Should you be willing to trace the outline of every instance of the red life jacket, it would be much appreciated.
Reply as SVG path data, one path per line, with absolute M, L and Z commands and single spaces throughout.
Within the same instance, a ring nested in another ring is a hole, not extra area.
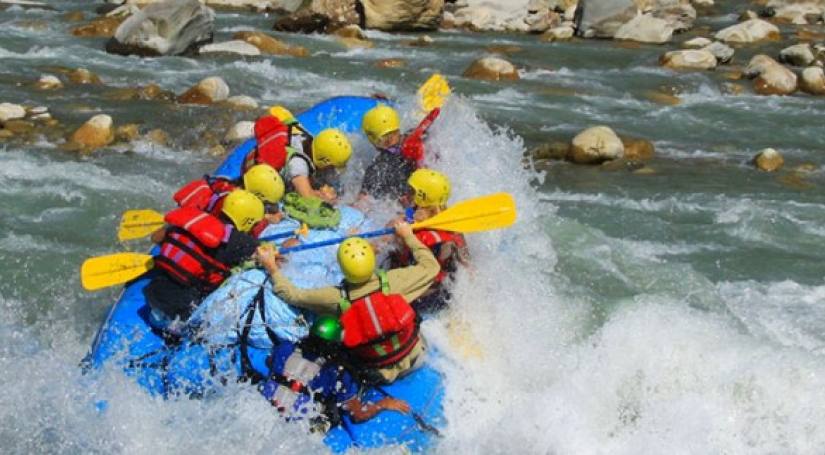
M 257 144 L 254 150 L 248 153 L 244 160 L 241 171 L 245 172 L 254 165 L 261 164 L 267 164 L 279 171 L 285 166 L 288 156 L 286 148 L 289 144 L 289 127 L 273 116 L 267 115 L 258 119 L 254 126 L 254 131 Z
M 341 288 L 342 296 L 340 304 L 342 311 L 340 319 L 344 331 L 343 343 L 364 366 L 376 368 L 386 367 L 401 361 L 414 347 L 419 339 L 419 320 L 415 311 L 401 294 L 390 294 L 386 272 L 379 270 L 378 275 L 382 288 L 351 303 L 344 283 Z
M 431 250 L 441 266 L 441 269 L 433 282 L 439 285 L 451 273 L 455 271 L 457 258 L 455 253 L 446 258 L 440 258 L 440 249 L 447 243 L 454 243 L 458 250 L 466 247 L 466 242 L 463 234 L 446 231 L 425 229 L 415 231 L 415 236 L 426 246 Z M 397 255 L 399 265 L 404 266 L 411 264 L 412 260 L 412 256 L 409 249 L 405 249 Z
M 415 129 L 404 138 L 401 145 L 401 154 L 406 158 L 419 164 L 424 159 L 424 147 L 423 140 L 426 132 L 440 113 L 440 108 L 435 108 L 425 117 Z
M 230 274 L 230 268 L 213 257 L 213 250 L 227 241 L 232 229 L 210 214 L 191 207 L 184 207 L 168 212 L 163 220 L 170 225 L 160 247 L 160 254 L 155 257 L 155 264 L 183 285 L 209 291 L 220 285 Z
M 173 200 L 181 207 L 189 207 L 208 212 L 217 216 L 221 209 L 223 197 L 238 187 L 231 182 L 222 178 L 213 178 L 205 175 L 203 178 L 191 181 L 178 190 L 173 196 Z

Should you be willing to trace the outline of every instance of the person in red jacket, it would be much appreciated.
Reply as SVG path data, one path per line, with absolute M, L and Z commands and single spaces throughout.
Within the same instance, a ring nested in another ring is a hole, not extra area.
M 230 269 L 252 257 L 260 243 L 247 233 L 264 217 L 264 207 L 259 198 L 244 190 L 235 190 L 225 198 L 220 215 L 216 216 L 192 207 L 181 207 L 166 214 L 165 219 L 167 226 L 159 242 L 159 252 L 154 259 L 154 273 L 150 282 L 142 291 L 151 310 L 149 320 L 152 326 L 174 336 L 180 335 L 187 319 L 203 298 L 219 286 L 231 274 Z
M 283 174 L 289 190 L 295 192 L 304 197 L 318 197 L 332 204 L 338 199 L 335 191 L 330 185 L 322 185 L 316 190 L 312 181 L 317 178 L 317 171 L 324 169 L 345 167 L 352 153 L 351 145 L 345 134 L 338 129 L 330 128 L 323 130 L 313 137 L 300 127 L 294 117 L 287 117 L 288 111 L 277 106 L 270 111 L 278 115 L 265 115 L 257 120 L 254 128 L 257 145 L 246 157 L 242 166 L 244 171 L 257 164 L 268 164 Z M 294 129 L 301 131 L 301 135 L 291 133 Z M 278 117 L 286 117 L 283 121 Z
M 413 305 L 417 311 L 436 311 L 444 308 L 451 295 L 445 285 L 447 280 L 452 278 L 459 264 L 469 267 L 469 253 L 464 236 L 462 234 L 434 229 L 420 229 L 415 232 L 415 236 L 430 249 L 441 266 L 441 270 L 434 280 L 434 285 Z M 450 193 L 450 181 L 444 174 L 430 169 L 423 168 L 415 171 L 408 180 L 409 193 L 406 199 L 413 204 L 413 220 L 419 222 L 431 218 L 446 209 Z M 401 246 L 391 257 L 392 266 L 405 266 L 410 264 L 413 259 L 408 249 Z
M 250 232 L 257 238 L 269 224 L 276 224 L 283 219 L 283 214 L 279 211 L 278 204 L 285 192 L 285 185 L 279 173 L 269 165 L 259 164 L 252 167 L 245 172 L 239 181 L 231 181 L 224 178 L 207 176 L 187 183 L 173 195 L 173 200 L 181 207 L 192 207 L 219 217 L 225 198 L 236 189 L 245 189 L 259 198 L 264 204 L 266 212 L 263 220 L 255 225 Z M 163 231 L 153 233 L 153 239 L 157 240 L 163 236 Z
M 377 199 L 388 198 L 396 200 L 403 196 L 407 191 L 406 181 L 421 164 L 424 158 L 424 137 L 427 130 L 440 113 L 438 107 L 430 112 L 414 130 L 403 136 L 400 130 L 400 120 L 396 110 L 385 104 L 379 104 L 364 115 L 362 123 L 362 129 L 372 144 L 378 149 L 378 153 L 371 164 L 366 169 L 361 189 L 361 194 Z

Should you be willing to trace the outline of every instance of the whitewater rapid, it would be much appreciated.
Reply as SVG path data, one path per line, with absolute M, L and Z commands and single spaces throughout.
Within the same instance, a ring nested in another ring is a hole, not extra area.
M 101 50 L 101 41 L 70 38 L 55 12 L 9 10 L 0 13 L 0 56 L 7 65 L 0 80 L 0 100 L 45 105 L 65 123 L 79 123 L 97 111 L 111 113 L 117 123 L 140 120 L 185 138 L 199 135 L 211 111 L 111 101 L 100 91 L 74 87 L 44 97 L 21 84 L 56 66 L 87 66 L 117 88 L 153 82 L 178 93 L 203 77 L 221 74 L 236 93 L 251 94 L 264 105 L 281 102 L 299 111 L 331 95 L 383 93 L 398 98 L 409 113 L 416 88 L 435 68 L 445 73 L 457 92 L 433 127 L 427 145 L 441 157 L 433 165 L 453 177 L 454 201 L 498 191 L 513 193 L 520 215 L 513 229 L 468 236 L 474 267 L 460 271 L 451 310 L 424 325 L 423 334 L 445 355 L 436 362 L 445 375 L 447 427 L 437 453 L 551 453 L 556 454 L 771 453 L 818 454 L 825 445 L 825 365 L 825 276 L 823 175 L 821 106 L 805 97 L 772 98 L 724 95 L 711 75 L 673 75 L 650 64 L 660 49 L 614 49 L 600 43 L 547 45 L 524 37 L 447 33 L 434 35 L 443 48 L 410 49 L 399 44 L 412 36 L 369 33 L 375 49 L 344 50 L 328 37 L 286 37 L 311 49 L 313 58 L 252 60 L 169 58 L 144 60 L 109 56 Z M 117 245 L 113 231 L 124 208 L 170 208 L 172 192 L 184 182 L 215 168 L 219 160 L 183 143 L 160 146 L 143 140 L 79 158 L 46 141 L 24 147 L 0 145 L 0 416 L 0 451 L 7 453 L 85 453 L 322 452 L 325 446 L 298 425 L 285 425 L 250 385 L 232 384 L 220 395 L 205 401 L 153 399 L 115 368 L 83 377 L 79 365 L 118 290 L 84 294 L 78 283 L 78 264 L 88 256 L 129 249 L 142 250 L 147 244 Z M 568 134 L 599 122 L 655 141 L 658 157 L 650 165 L 657 173 L 646 176 L 555 163 L 537 170 L 522 165 L 524 152 L 547 135 Z M 511 57 L 522 69 L 523 80 L 505 87 L 461 79 L 462 68 L 488 44 L 517 44 L 528 51 Z M 755 149 L 770 145 L 783 147 L 790 164 L 813 162 L 812 189 L 791 188 L 777 177 L 757 174 L 745 163 Z M 680 106 L 661 106 L 646 99 L 643 93 L 675 80 L 684 90 Z M 270 19 L 222 12 L 219 16 L 219 33 L 266 26 Z M 358 154 L 344 182 L 351 199 L 370 152 L 363 138 L 352 137 Z M 373 69 L 372 60 L 393 57 L 410 59 L 409 69 L 386 73 Z M 48 20 L 45 30 L 19 24 L 29 18 Z M 81 2 L 67 2 L 66 8 L 89 8 Z

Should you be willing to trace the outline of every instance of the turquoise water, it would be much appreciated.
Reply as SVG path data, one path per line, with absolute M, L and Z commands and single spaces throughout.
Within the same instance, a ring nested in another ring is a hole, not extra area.
M 435 165 L 453 176 L 456 200 L 500 190 L 512 192 L 519 203 L 519 223 L 509 231 L 471 236 L 474 270 L 461 276 L 453 311 L 425 325 L 425 335 L 449 354 L 440 366 L 446 373 L 449 427 L 438 451 L 485 453 L 817 453 L 823 448 L 825 291 L 822 243 L 825 233 L 823 104 L 805 95 L 782 98 L 724 94 L 722 73 L 675 73 L 656 66 L 664 46 L 629 48 L 605 41 L 541 42 L 531 36 L 433 32 L 434 46 L 414 49 L 403 44 L 416 36 L 367 33 L 375 48 L 347 50 L 330 37 L 278 35 L 311 51 L 309 58 L 269 57 L 246 59 L 223 57 L 140 59 L 111 56 L 102 51 L 104 40 L 73 38 L 62 12 L 94 8 L 84 2 L 58 2 L 55 11 L 9 9 L 0 13 L 0 101 L 46 106 L 70 130 L 96 113 L 108 113 L 117 124 L 140 122 L 143 129 L 162 128 L 173 138 L 166 147 L 142 139 L 82 157 L 60 150 L 60 141 L 42 139 L 34 144 L 0 143 L 0 346 L 0 438 L 8 452 L 153 452 L 322 450 L 322 445 L 299 428 L 282 425 L 255 391 L 240 385 L 207 402 L 152 400 L 114 370 L 95 379 L 82 377 L 77 366 L 118 290 L 84 293 L 78 283 L 79 264 L 89 255 L 146 248 L 146 243 L 118 245 L 114 233 L 121 212 L 128 208 L 170 208 L 169 195 L 184 182 L 215 167 L 220 160 L 207 154 L 209 133 L 221 138 L 231 122 L 255 117 L 217 107 L 184 107 L 157 101 L 122 102 L 111 99 L 114 89 L 154 83 L 177 94 L 206 76 L 221 75 L 234 93 L 253 96 L 264 106 L 280 102 L 298 111 L 332 95 L 385 93 L 410 105 L 416 88 L 433 70 L 445 73 L 456 93 L 432 131 L 429 146 L 443 158 Z M 521 167 L 523 154 L 539 142 L 568 138 L 595 123 L 654 141 L 657 153 L 651 175 L 561 163 L 538 163 L 535 169 Z M 463 70 L 493 44 L 521 47 L 507 57 L 522 70 L 519 82 L 491 83 L 462 79 Z M 70 86 L 56 92 L 38 92 L 28 85 L 44 73 L 60 74 L 57 67 L 86 67 L 102 77 L 105 87 Z M 219 12 L 217 40 L 243 29 L 268 29 L 273 17 Z M 772 175 L 755 171 L 747 161 L 762 147 L 775 147 L 785 155 L 787 170 Z M 448 322 L 464 321 L 484 356 L 467 358 L 449 337 Z M 718 29 L 736 19 L 734 2 L 698 24 Z M 649 98 L 663 86 L 679 90 L 680 105 L 661 105 Z M 734 65 L 744 65 L 756 51 L 775 55 L 781 44 L 737 50 Z M 357 158 L 347 178 L 356 182 L 368 147 L 355 137 Z M 406 69 L 376 69 L 375 60 L 405 58 Z M 109 398 L 111 409 L 101 417 L 89 403 Z M 795 174 L 790 168 L 811 163 L 813 171 Z

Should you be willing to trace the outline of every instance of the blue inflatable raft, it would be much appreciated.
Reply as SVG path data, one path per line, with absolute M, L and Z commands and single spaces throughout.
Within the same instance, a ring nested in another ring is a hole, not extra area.
M 149 310 L 142 291 L 151 279 L 151 272 L 128 284 L 108 314 L 96 336 L 86 360 L 89 369 L 97 369 L 106 364 L 115 364 L 151 394 L 166 397 L 180 396 L 205 397 L 217 392 L 226 381 L 245 376 L 268 374 L 267 360 L 274 343 L 295 341 L 305 336 L 313 316 L 288 305 L 273 295 L 267 278 L 261 270 L 253 268 L 234 274 L 224 285 L 207 297 L 189 321 L 190 327 L 196 328 L 198 342 L 187 340 L 175 345 L 169 344 L 148 324 Z M 330 430 L 323 441 L 335 452 L 343 452 L 353 447 L 364 448 L 403 445 L 414 451 L 422 451 L 433 445 L 435 436 L 411 416 L 393 412 L 383 412 L 367 422 L 355 424 L 345 416 L 342 425 Z M 383 389 L 390 395 L 405 400 L 426 424 L 439 427 L 444 425 L 442 376 L 427 365 Z M 337 97 L 325 101 L 297 116 L 303 126 L 313 134 L 327 127 L 337 127 L 349 132 L 357 131 L 364 113 L 378 102 L 374 99 L 362 97 Z M 335 260 L 335 246 L 293 253 L 283 272 L 299 286 L 308 287 L 338 283 L 342 279 Z M 304 242 L 314 242 L 344 235 L 353 228 L 363 231 L 374 227 L 358 210 L 342 206 L 342 220 L 337 230 L 312 230 Z M 239 176 L 241 160 L 254 145 L 254 140 L 237 147 L 218 169 L 216 174 L 231 177 Z M 293 230 L 298 224 L 290 219 L 268 228 L 264 235 Z M 376 390 L 368 390 L 365 398 L 377 400 L 384 396 Z

